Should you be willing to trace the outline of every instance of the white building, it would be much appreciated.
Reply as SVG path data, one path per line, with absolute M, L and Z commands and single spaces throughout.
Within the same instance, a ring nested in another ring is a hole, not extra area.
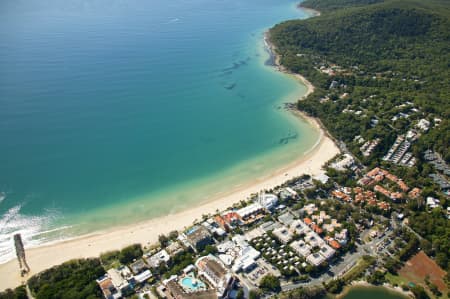
M 311 246 L 307 244 L 302 240 L 298 240 L 300 241 L 295 241 L 290 244 L 289 246 L 298 254 L 303 257 L 306 257 L 310 255 L 311 253 Z
M 290 230 L 298 235 L 301 235 L 309 233 L 311 230 L 303 221 L 299 220 L 295 220 L 291 223 L 290 228 Z
M 199 275 L 205 277 L 212 286 L 217 290 L 217 294 L 218 298 L 223 298 L 231 286 L 233 279 L 231 272 L 221 263 L 219 259 L 218 259 L 212 255 L 208 255 L 198 259 L 195 264 L 198 270 Z
M 270 210 L 274 208 L 277 204 L 278 202 L 278 198 L 276 195 L 272 194 L 260 193 L 257 201 L 262 207 L 268 210 Z
M 428 120 L 424 119 L 420 119 L 417 125 L 416 126 L 420 129 L 424 131 L 428 131 L 430 126 L 430 122 Z
M 427 206 L 431 209 L 433 209 L 437 207 L 440 207 L 440 200 L 429 196 L 428 198 L 427 196 L 426 202 Z
M 283 226 L 282 227 L 275 229 L 274 229 L 272 233 L 281 243 L 286 244 L 291 240 L 292 240 L 293 236 L 292 234 L 287 227 Z
M 354 158 L 350 155 L 346 153 L 343 156 L 343 158 L 331 164 L 330 166 L 335 169 L 338 170 L 342 171 L 351 166 L 354 164 Z
M 244 219 L 250 216 L 258 213 L 262 211 L 263 210 L 263 206 L 261 204 L 257 203 L 253 203 L 236 211 L 236 215 L 237 214 L 242 218 Z
M 335 254 L 335 250 L 333 249 L 329 246 L 325 244 L 320 249 L 319 254 L 321 254 L 325 259 L 329 259 Z
M 142 283 L 146 281 L 153 276 L 150 270 L 145 270 L 145 271 L 139 274 L 134 276 L 134 280 L 139 283 Z
M 311 254 L 306 258 L 307 262 L 314 266 L 318 266 L 323 263 L 326 260 L 321 254 L 317 253 L 313 253 L 315 254 Z
M 151 256 L 148 256 L 144 255 L 144 258 L 149 266 L 153 268 L 157 268 L 163 262 L 167 264 L 169 262 L 170 258 L 170 256 L 164 248 L 163 250 L 162 250 Z
M 325 244 L 325 242 L 319 235 L 312 231 L 308 232 L 310 233 L 307 233 L 304 239 L 306 243 L 310 244 L 312 248 L 316 247 L 320 247 L 321 245 Z

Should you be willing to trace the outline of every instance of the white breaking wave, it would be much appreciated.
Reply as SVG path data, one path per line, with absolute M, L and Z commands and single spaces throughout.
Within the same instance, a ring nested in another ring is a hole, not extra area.
M 19 233 L 21 234 L 25 248 L 35 247 L 43 243 L 46 243 L 55 239 L 49 234 L 69 227 L 64 227 L 53 229 L 47 229 L 50 225 L 57 217 L 57 213 L 48 211 L 44 216 L 29 216 L 21 214 L 20 211 L 22 207 L 20 204 L 11 208 L 2 215 L 0 219 L 0 263 L 4 263 L 14 258 L 15 258 L 15 251 L 13 238 L 14 234 Z

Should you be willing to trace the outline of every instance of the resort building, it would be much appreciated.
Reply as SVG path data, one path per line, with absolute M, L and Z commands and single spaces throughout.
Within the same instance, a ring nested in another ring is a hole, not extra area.
M 307 233 L 311 231 L 311 230 L 303 221 L 299 220 L 295 220 L 291 223 L 290 228 L 291 232 L 295 233 L 298 235 L 304 235 Z
M 233 282 L 233 277 L 231 273 L 217 258 L 212 255 L 208 255 L 198 259 L 195 264 L 198 270 L 199 275 L 205 278 L 211 286 L 212 286 L 216 289 L 218 298 L 226 298 L 228 292 L 232 286 Z
M 412 189 L 408 194 L 410 198 L 415 199 L 419 197 L 421 192 L 421 189 L 420 189 L 416 187 Z
M 227 231 L 231 230 L 240 225 L 241 223 L 241 219 L 238 213 L 234 212 L 226 212 L 228 213 L 224 213 L 221 217 L 220 215 L 216 216 L 216 221 L 221 227 Z
M 292 240 L 293 236 L 292 234 L 287 227 L 283 226 L 282 227 L 275 229 L 272 233 L 281 243 L 286 244 L 290 241 Z
M 202 223 L 202 226 L 206 228 L 210 233 L 220 236 L 222 236 L 226 235 L 226 230 L 219 226 L 219 225 L 214 219 L 210 218 Z
M 158 290 L 159 293 L 170 299 L 217 299 L 216 291 L 213 289 L 207 289 L 206 285 L 202 281 L 197 279 L 193 276 L 186 276 L 180 279 L 175 274 L 168 279 L 163 281 L 163 284 Z
M 203 250 L 206 246 L 212 243 L 212 237 L 211 233 L 204 227 L 198 225 L 191 228 L 184 232 L 184 234 L 188 243 L 195 251 L 199 251 Z
M 116 299 L 120 298 L 129 294 L 133 291 L 132 285 L 127 280 L 132 278 L 131 271 L 127 267 L 123 266 L 121 268 L 115 269 L 109 269 L 106 274 L 102 277 L 96 280 L 100 287 L 102 291 L 105 298 L 110 299 Z
M 426 119 L 420 119 L 417 125 L 415 126 L 418 128 L 423 131 L 425 131 L 425 132 L 429 130 L 430 125 L 430 121 L 429 121 Z
M 269 210 L 273 209 L 277 204 L 278 202 L 278 198 L 276 195 L 272 194 L 260 193 L 258 197 L 257 201 L 264 209 Z
M 175 242 L 171 242 L 165 249 L 170 256 L 172 256 L 172 257 L 185 251 L 184 247 L 177 241 L 173 241 Z
M 338 233 L 335 233 L 334 238 L 336 240 L 342 245 L 345 245 L 347 243 L 348 239 L 348 230 L 346 229 L 344 229 Z
M 330 167 L 340 171 L 344 171 L 346 169 L 350 167 L 354 164 L 354 158 L 349 154 L 345 153 L 341 159 L 331 164 Z
M 235 235 L 232 239 L 235 245 L 232 252 L 230 252 L 233 257 L 234 254 L 235 258 L 234 263 L 232 268 L 233 272 L 238 272 L 242 270 L 244 271 L 248 271 L 253 268 L 256 264 L 256 260 L 260 257 L 261 253 L 253 247 L 246 241 L 244 236 L 240 235 Z
M 432 209 L 437 208 L 435 207 L 440 207 L 440 200 L 429 196 L 429 197 L 426 198 L 426 203 L 429 208 Z
M 167 264 L 170 260 L 170 256 L 166 250 L 164 249 L 160 251 L 153 255 L 144 255 L 144 258 L 149 266 L 152 268 L 158 268 L 161 263 L 163 263 Z
M 338 242 L 334 239 L 329 236 L 326 236 L 324 239 L 328 244 L 329 245 L 334 249 L 337 250 L 341 248 L 341 246 L 339 242 Z
M 318 209 L 314 203 L 310 203 L 312 204 L 305 205 L 302 209 L 307 215 L 311 215 L 315 212 L 319 210 Z
M 142 272 L 147 269 L 147 265 L 145 263 L 142 259 L 138 259 L 138 260 L 134 262 L 131 264 L 130 265 L 131 270 L 134 274 L 138 274 Z
M 352 200 L 350 196 L 341 191 L 337 190 L 333 190 L 332 193 L 332 195 L 338 199 L 342 200 L 346 202 L 351 202 L 351 200 Z
M 300 241 L 295 241 L 290 244 L 289 246 L 298 254 L 303 257 L 306 257 L 310 255 L 311 253 L 311 246 L 307 244 L 302 240 L 298 240 Z
M 320 254 L 326 259 L 330 259 L 335 254 L 335 250 L 334 250 L 329 246 L 325 244 L 321 246 L 319 253 Z
M 318 253 L 313 253 L 315 254 L 310 254 L 310 255 L 306 257 L 306 261 L 312 265 L 317 267 L 318 266 L 322 264 L 322 263 L 326 261 L 326 260 L 322 255 Z
M 233 272 L 248 271 L 253 268 L 256 264 L 256 260 L 260 257 L 261 253 L 253 247 L 249 245 L 244 236 L 240 235 L 237 235 L 232 238 L 232 241 L 228 240 L 216 245 L 219 253 L 218 257 L 225 265 L 232 268 Z
M 240 209 L 236 211 L 236 214 L 240 216 L 239 217 L 245 220 L 246 220 L 251 216 L 255 215 L 263 211 L 264 208 L 263 207 L 260 203 L 254 203 Z
M 308 243 L 312 248 L 319 247 L 325 243 L 321 237 L 316 234 L 317 233 L 310 231 L 312 232 L 307 233 L 304 239 L 306 243 Z
M 289 211 L 284 213 L 279 216 L 278 217 L 278 221 L 287 226 L 291 225 L 294 221 L 295 220 L 295 216 L 290 212 Z
M 135 282 L 141 284 L 145 282 L 152 277 L 152 274 L 150 270 L 146 270 L 134 276 L 133 278 Z
M 122 295 L 114 286 L 112 282 L 112 279 L 107 275 L 105 275 L 96 280 L 96 281 L 100 288 L 102 292 L 105 299 L 118 299 L 122 297 Z

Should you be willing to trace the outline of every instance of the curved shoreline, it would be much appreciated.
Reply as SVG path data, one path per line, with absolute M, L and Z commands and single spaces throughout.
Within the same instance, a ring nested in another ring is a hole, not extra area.
M 301 157 L 273 172 L 268 176 L 254 180 L 225 194 L 219 196 L 197 206 L 177 213 L 159 217 L 130 225 L 114 227 L 110 229 L 98 231 L 88 234 L 29 249 L 26 251 L 27 261 L 31 268 L 31 272 L 23 278 L 19 275 L 17 258 L 0 265 L 0 289 L 13 288 L 23 283 L 31 276 L 53 266 L 75 258 L 97 257 L 103 252 L 122 248 L 133 243 L 140 243 L 144 246 L 157 242 L 159 234 L 166 234 L 174 230 L 181 230 L 206 214 L 214 213 L 218 210 L 224 210 L 253 194 L 265 189 L 272 189 L 288 180 L 304 174 L 318 175 L 322 172 L 321 168 L 324 163 L 338 154 L 339 150 L 327 133 L 316 119 L 308 116 L 295 109 L 292 114 L 307 121 L 319 131 L 319 138 L 316 144 L 305 153 L 301 153 Z M 275 62 L 279 71 L 290 74 L 308 88 L 302 99 L 314 91 L 314 86 L 301 75 L 286 72 L 279 64 L 279 58 L 277 55 Z
M 236 203 L 261 190 L 274 188 L 288 180 L 306 173 L 313 175 L 320 174 L 322 165 L 340 152 L 337 147 L 323 131 L 315 119 L 307 117 L 307 120 L 320 130 L 321 134 L 320 140 L 312 150 L 293 163 L 280 169 L 265 179 L 258 179 L 238 189 L 202 205 L 174 214 L 156 218 L 143 222 L 127 226 L 113 228 L 106 231 L 100 231 L 68 240 L 27 250 L 26 257 L 32 271 L 25 277 L 20 277 L 16 258 L 0 266 L 0 289 L 12 288 L 17 286 L 36 273 L 71 259 L 79 258 L 96 257 L 103 252 L 122 248 L 133 243 L 140 243 L 145 246 L 157 242 L 159 235 L 168 233 L 174 230 L 179 230 L 190 225 L 205 214 L 215 213 L 217 209 L 224 210 Z

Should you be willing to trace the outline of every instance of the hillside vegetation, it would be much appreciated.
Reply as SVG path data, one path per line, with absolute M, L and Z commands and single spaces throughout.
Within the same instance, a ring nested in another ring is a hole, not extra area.
M 403 1 L 391 0 L 380 1 L 360 0 L 306 0 L 301 6 L 322 10 L 323 15 L 309 19 L 287 21 L 277 25 L 270 30 L 270 38 L 280 56 L 280 63 L 289 71 L 302 74 L 316 86 L 315 92 L 298 103 L 298 108 L 320 119 L 326 128 L 340 141 L 365 165 L 370 167 L 381 166 L 404 178 L 406 182 L 423 189 L 423 198 L 416 202 L 410 201 L 410 224 L 429 242 L 427 253 L 435 257 L 440 266 L 447 270 L 450 268 L 450 223 L 445 210 L 449 203 L 448 197 L 437 183 L 429 177 L 437 171 L 424 159 L 424 151 L 429 149 L 437 152 L 450 164 L 450 1 L 435 0 L 425 1 L 407 0 Z M 407 167 L 385 161 L 383 157 L 398 137 L 412 131 L 418 132 L 418 140 L 412 141 L 412 154 L 416 160 L 414 167 Z M 440 198 L 442 207 L 429 213 L 422 202 L 428 195 Z M 379 141 L 372 153 L 363 155 L 361 148 L 365 141 Z M 429 130 L 419 130 L 418 123 L 424 120 L 429 121 Z
M 319 116 L 322 120 L 337 137 L 349 142 L 357 135 L 376 133 L 388 144 L 392 142 L 392 130 L 387 121 L 395 112 L 394 107 L 411 100 L 424 112 L 443 119 L 441 126 L 432 130 L 431 135 L 441 141 L 435 144 L 435 148 L 450 162 L 450 154 L 447 150 L 450 140 L 448 119 L 450 115 L 450 86 L 449 82 L 450 34 L 449 9 L 445 2 L 431 2 L 427 4 L 411 1 L 391 1 L 360 7 L 337 10 L 312 19 L 287 21 L 280 24 L 270 30 L 271 38 L 281 56 L 281 63 L 291 71 L 304 74 L 319 89 L 310 98 L 300 104 L 301 108 L 312 115 Z M 369 117 L 363 118 L 339 114 L 348 105 L 361 106 L 367 110 Z M 321 65 L 337 65 L 344 69 L 332 77 L 317 71 Z M 343 101 L 331 101 L 317 106 L 317 100 L 326 95 L 336 96 L 345 92 L 350 96 Z M 369 125 L 371 115 L 381 119 L 381 126 L 373 131 Z M 379 98 L 376 103 L 361 103 L 360 99 L 376 94 Z M 329 92 L 329 85 L 334 79 L 343 87 Z M 313 3 L 327 3 L 327 1 L 305 1 L 304 5 Z M 396 124 L 398 132 L 408 124 Z M 349 3 L 346 1 L 335 1 L 332 3 Z
M 318 10 L 322 12 L 332 11 L 337 9 L 351 7 L 362 6 L 381 2 L 384 0 L 343 0 L 339 1 L 333 0 L 306 0 L 301 3 L 301 6 L 304 7 Z

